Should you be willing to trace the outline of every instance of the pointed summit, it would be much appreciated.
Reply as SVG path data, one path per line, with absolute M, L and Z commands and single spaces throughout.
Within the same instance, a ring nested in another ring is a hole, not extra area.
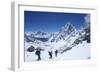
M 62 27 L 61 28 L 57 35 L 56 34 L 52 40 L 51 39 L 52 42 L 56 41 L 56 42 L 60 40 L 66 40 L 71 33 L 77 30 L 75 28 L 70 22 L 68 22 Z
M 69 22 L 67 22 L 60 30 L 60 32 L 66 33 L 67 35 L 76 30 L 74 26 Z
M 65 27 L 67 27 L 73 24 L 69 23 L 71 22 L 67 22 L 65 25 Z

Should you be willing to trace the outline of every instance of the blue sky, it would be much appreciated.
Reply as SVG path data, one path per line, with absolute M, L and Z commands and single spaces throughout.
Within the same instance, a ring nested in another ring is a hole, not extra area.
M 65 13 L 51 12 L 44 12 L 30 11 L 24 11 L 24 26 L 25 32 L 34 32 L 38 31 L 51 32 L 55 32 L 60 31 L 58 30 L 68 22 L 72 23 L 74 27 L 78 28 L 77 29 L 84 26 L 85 21 L 84 18 L 87 14 L 72 13 Z

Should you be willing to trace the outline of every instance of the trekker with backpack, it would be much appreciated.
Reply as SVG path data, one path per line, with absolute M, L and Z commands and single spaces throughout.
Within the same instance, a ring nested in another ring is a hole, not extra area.
M 41 49 L 38 48 L 35 53 L 38 57 L 37 61 L 41 60 L 41 55 L 40 57 L 41 53 Z
M 52 59 L 52 51 L 48 51 L 49 55 L 49 59 Z

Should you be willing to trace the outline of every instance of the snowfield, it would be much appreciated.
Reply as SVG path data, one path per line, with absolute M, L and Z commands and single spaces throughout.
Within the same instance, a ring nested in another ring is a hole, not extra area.
M 84 41 L 84 42 L 81 43 L 69 50 L 63 53 L 64 54 L 58 53 L 58 55 L 56 58 L 54 52 L 53 53 L 53 59 L 52 60 L 65 60 L 69 59 L 67 60 L 72 59 L 89 59 L 91 54 L 90 51 L 90 44 L 88 44 L 88 43 Z M 32 62 L 37 60 L 37 55 L 36 57 L 35 52 L 29 52 L 25 51 L 25 62 Z M 41 51 L 41 60 L 43 61 L 47 60 L 51 60 L 52 59 L 49 59 L 48 51 L 47 50 L 45 51 Z M 28 45 L 27 44 L 27 46 L 28 46 Z
M 89 44 L 85 42 L 82 43 L 74 47 L 70 50 L 69 49 L 66 53 L 65 51 L 62 55 L 60 55 L 55 59 L 59 60 L 72 59 L 89 59 L 90 57 L 90 44 Z

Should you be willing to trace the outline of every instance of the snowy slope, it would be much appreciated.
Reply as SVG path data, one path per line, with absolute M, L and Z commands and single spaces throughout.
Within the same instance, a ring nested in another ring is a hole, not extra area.
M 53 51 L 53 59 L 52 60 L 65 60 L 69 59 L 67 60 L 72 59 L 89 59 L 90 57 L 90 44 L 84 41 L 84 42 L 81 43 L 74 47 L 70 50 L 67 50 L 69 51 L 62 53 L 64 54 L 58 53 L 58 55 L 56 58 Z M 37 60 L 37 55 L 36 57 L 35 52 L 30 52 L 32 53 L 25 51 L 26 55 L 25 58 L 27 63 L 28 62 L 32 62 Z M 42 51 L 41 54 L 42 61 L 45 60 L 50 60 L 49 58 L 48 51 Z
M 71 49 L 72 50 L 67 50 L 69 51 L 65 52 L 57 57 L 57 58 L 54 59 L 59 60 L 72 59 L 89 59 L 91 54 L 90 51 L 90 44 L 89 44 L 84 41 L 83 43 L 79 44 Z
M 61 28 L 58 33 L 58 34 L 55 35 L 51 40 L 51 42 L 58 42 L 60 40 L 65 40 L 69 37 L 68 36 L 72 35 L 70 34 L 74 32 L 75 34 L 76 30 L 75 27 L 70 23 L 69 22 L 67 23 L 63 26 Z

